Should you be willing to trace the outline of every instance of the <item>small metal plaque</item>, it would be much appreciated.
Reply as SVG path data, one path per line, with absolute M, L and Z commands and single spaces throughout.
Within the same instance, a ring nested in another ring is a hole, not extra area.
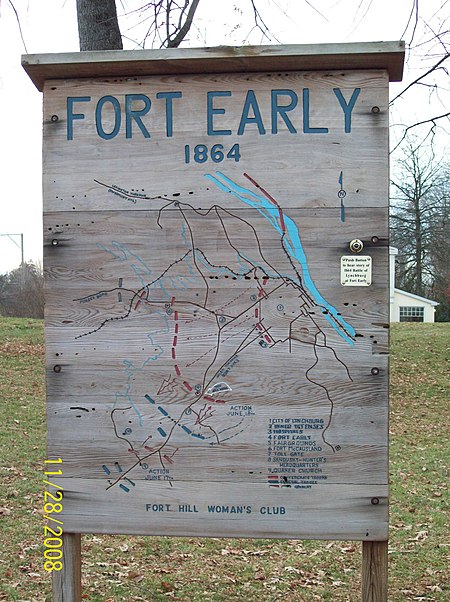
M 341 257 L 341 286 L 370 286 L 372 282 L 372 256 L 367 256 L 346 255 Z

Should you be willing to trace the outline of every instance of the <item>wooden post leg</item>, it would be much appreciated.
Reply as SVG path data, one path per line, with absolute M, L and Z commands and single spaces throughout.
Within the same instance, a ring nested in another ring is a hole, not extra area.
M 81 602 L 81 534 L 63 533 L 62 535 L 63 547 L 62 545 L 63 556 L 62 561 L 63 567 L 61 571 L 52 571 L 53 598 L 53 602 Z
M 362 602 L 387 602 L 388 576 L 388 541 L 363 541 L 362 546 Z

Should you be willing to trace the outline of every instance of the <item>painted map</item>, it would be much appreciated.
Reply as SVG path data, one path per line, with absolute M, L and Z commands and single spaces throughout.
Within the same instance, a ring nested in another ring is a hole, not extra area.
M 341 349 L 354 347 L 356 333 L 350 322 L 318 290 L 302 244 L 301 224 L 282 208 L 283 199 L 276 199 L 249 174 L 243 173 L 245 187 L 218 171 L 203 175 L 212 201 L 209 208 L 197 209 L 195 200 L 167 199 L 97 181 L 97 185 L 143 209 L 153 209 L 145 214 L 149 253 L 139 255 L 126 236 L 95 245 L 117 267 L 117 285 L 107 289 L 94 289 L 72 301 L 96 313 L 94 324 L 74 337 L 80 351 L 87 341 L 100 343 L 112 334 L 122 353 L 118 367 L 123 383 L 109 401 L 109 436 L 123 453 L 120 459 L 101 464 L 106 491 L 117 487 L 125 494 L 133 490 L 138 479 L 166 481 L 168 487 L 183 476 L 187 461 L 194 462 L 201 471 L 203 459 L 249 441 L 256 431 L 259 435 L 258 448 L 244 471 L 269 487 L 310 488 L 326 479 L 325 463 L 341 448 L 333 433 L 334 399 L 330 375 L 340 374 L 343 382 L 352 383 L 351 373 L 329 339 L 340 342 Z M 214 479 L 228 481 L 240 469 L 223 463 L 217 464 Z M 136 342 L 128 333 L 135 324 L 143 335 Z M 287 411 L 280 406 L 287 396 L 289 407 Z M 81 417 L 82 406 L 70 408 Z M 108 356 L 107 344 L 102 352 Z

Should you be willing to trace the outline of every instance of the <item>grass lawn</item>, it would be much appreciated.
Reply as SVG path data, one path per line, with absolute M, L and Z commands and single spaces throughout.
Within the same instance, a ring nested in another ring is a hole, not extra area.
M 360 599 L 361 545 L 357 542 L 332 542 L 161 538 L 114 536 L 83 536 L 82 541 L 83 565 L 83 599 L 93 602 L 131 601 L 158 602 L 172 599 L 189 602 L 221 602 L 328 601 L 333 602 L 356 601 Z M 391 529 L 389 551 L 389 601 L 396 602 L 413 600 L 450 601 L 448 499 L 448 371 L 450 324 L 405 324 L 392 327 L 391 414 Z M 50 577 L 43 568 L 43 461 L 46 457 L 45 442 L 43 323 L 37 320 L 0 318 L 0 472 L 2 483 L 0 514 L 2 550 L 0 556 L 0 600 L 39 602 L 50 600 Z

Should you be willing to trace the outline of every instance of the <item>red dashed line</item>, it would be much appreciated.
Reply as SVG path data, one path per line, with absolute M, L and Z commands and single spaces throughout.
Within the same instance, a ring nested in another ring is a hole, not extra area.
M 224 404 L 225 402 L 225 400 L 216 399 L 208 395 L 204 395 L 203 398 L 204 399 L 208 401 L 216 403 L 220 403 Z
M 172 354 L 172 359 L 176 360 L 176 352 L 175 348 L 177 344 L 178 340 L 177 334 L 179 329 L 178 318 L 178 311 L 174 311 L 175 330 L 175 334 L 173 339 Z M 193 389 L 187 381 L 183 381 L 183 384 L 190 393 Z M 178 376 L 181 376 L 181 372 L 179 368 L 178 364 L 174 364 L 175 371 Z M 172 307 L 175 301 L 175 297 L 172 297 L 171 302 Z
M 263 278 L 262 282 L 264 286 L 266 285 L 268 281 L 268 277 L 263 277 Z
M 255 312 L 255 316 L 257 319 L 259 315 L 259 311 L 258 308 L 255 308 L 254 314 Z
M 146 293 L 146 290 L 145 290 L 143 291 L 142 291 L 137 302 L 135 306 L 135 309 L 136 311 L 141 303 L 143 297 Z
M 144 448 L 149 451 L 153 451 L 152 448 L 145 445 L 144 444 Z
M 261 190 L 268 199 L 278 208 L 280 220 L 281 227 L 283 232 L 286 232 L 286 229 L 284 219 L 283 212 L 280 206 L 276 200 L 263 188 L 254 180 L 248 174 L 244 173 L 243 175 L 252 182 L 252 184 L 256 186 L 259 190 Z
M 270 343 L 272 342 L 272 340 L 270 336 L 269 335 L 265 335 L 265 337 L 264 337 L 267 342 Z
M 165 455 L 163 456 L 165 460 L 171 464 L 173 464 L 173 461 L 169 456 Z
M 280 222 L 282 230 L 285 234 L 286 230 L 286 226 L 285 225 L 283 212 L 280 206 L 277 204 L 279 212 Z
M 176 358 L 176 352 L 175 348 L 177 344 L 177 338 L 176 334 L 175 335 L 173 340 L 172 353 L 172 359 L 175 360 Z M 178 333 L 178 324 L 177 320 L 178 316 L 177 312 L 175 312 L 176 319 L 175 320 L 175 333 L 176 333 Z M 178 376 L 182 375 L 181 374 L 179 370 L 177 365 L 175 365 L 175 368 L 177 372 Z M 174 298 L 173 296 L 171 304 L 173 304 Z
M 261 323 L 257 323 L 256 326 L 259 331 L 263 331 L 263 327 L 262 327 Z

